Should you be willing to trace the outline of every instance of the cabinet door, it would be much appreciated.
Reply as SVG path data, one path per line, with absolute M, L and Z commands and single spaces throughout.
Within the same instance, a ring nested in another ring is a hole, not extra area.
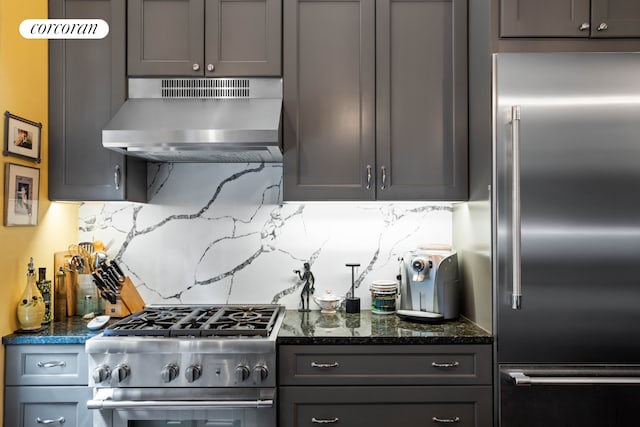
M 590 37 L 590 0 L 500 0 L 500 37 Z
M 205 72 L 207 76 L 276 76 L 281 74 L 281 18 L 282 8 L 280 0 L 211 0 L 206 3 L 205 14 L 205 57 L 206 63 Z
M 484 427 L 492 425 L 492 390 L 490 386 L 444 387 L 383 387 L 279 387 L 279 427 L 300 427 L 321 424 L 334 424 L 355 427 L 424 426 L 447 424 L 469 427 Z
M 591 8 L 592 24 L 591 33 L 592 37 L 640 37 L 640 2 L 636 1 L 622 0 L 592 0 L 592 10 Z
M 92 18 L 103 19 L 109 24 L 109 35 L 102 40 L 49 40 L 49 199 L 54 200 L 129 200 L 144 201 L 146 197 L 146 168 L 144 162 L 127 158 L 102 146 L 102 129 L 125 100 L 126 91 L 125 59 L 123 54 L 125 47 L 125 5 L 121 0 L 49 0 L 49 17 L 72 19 Z
M 92 419 L 85 403 L 92 398 L 92 391 L 88 386 L 82 387 L 77 386 L 71 387 L 50 386 L 46 387 L 5 387 L 5 416 L 4 425 L 15 427 L 36 427 L 46 425 L 70 427 L 84 427 L 92 425 Z
M 284 87 L 283 135 L 284 149 L 284 200 L 374 200 L 375 153 L 374 149 L 375 109 L 375 31 L 374 26 L 375 0 L 284 0 L 284 23 L 283 50 L 286 54 L 283 61 Z
M 204 0 L 129 0 L 128 5 L 128 49 L 127 60 L 128 74 L 132 76 L 161 76 L 165 75 L 194 76 L 202 76 L 204 72 Z
M 376 131 L 376 151 L 378 171 L 377 200 L 462 200 L 467 198 L 467 4 L 467 0 L 379 0 L 376 15 L 377 52 Z

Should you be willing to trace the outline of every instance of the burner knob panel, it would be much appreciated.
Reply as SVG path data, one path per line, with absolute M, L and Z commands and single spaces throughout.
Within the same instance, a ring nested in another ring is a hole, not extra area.
M 235 368 L 235 374 L 236 382 L 239 383 L 246 381 L 249 377 L 250 375 L 250 371 L 248 366 L 243 364 L 239 365 Z
M 161 372 L 161 376 L 162 380 L 166 383 L 168 383 L 172 381 L 178 376 L 179 372 L 179 367 L 173 363 L 169 363 L 162 368 Z
M 116 382 L 120 383 L 122 382 L 129 377 L 130 372 L 130 368 L 125 364 L 120 364 L 115 367 L 113 371 L 112 376 L 115 380 Z
M 269 372 L 268 368 L 264 365 L 259 364 L 254 367 L 253 372 L 253 378 L 254 382 L 256 385 L 260 385 L 268 376 Z
M 101 383 L 105 381 L 110 378 L 111 374 L 111 371 L 108 365 L 100 365 L 95 368 L 92 376 L 95 383 Z
M 185 369 L 185 376 L 188 382 L 191 383 L 197 380 L 201 377 L 202 371 L 200 366 L 198 365 L 192 365 Z

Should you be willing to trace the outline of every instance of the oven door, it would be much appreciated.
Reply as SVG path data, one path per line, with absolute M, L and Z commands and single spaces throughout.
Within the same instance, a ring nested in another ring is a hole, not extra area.
M 638 425 L 638 405 L 640 401 L 640 366 L 552 366 L 536 365 L 518 366 L 500 365 L 500 427 L 527 427 L 550 426 L 579 427 L 628 426 Z
M 238 388 L 95 388 L 93 399 L 87 402 L 87 407 L 93 411 L 93 427 L 157 427 L 161 426 L 184 427 L 276 427 L 276 415 L 275 388 L 264 389 Z

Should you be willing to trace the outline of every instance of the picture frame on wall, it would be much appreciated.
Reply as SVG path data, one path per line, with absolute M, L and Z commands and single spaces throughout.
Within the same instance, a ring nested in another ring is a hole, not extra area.
M 40 163 L 42 123 L 34 122 L 12 114 L 8 111 L 5 111 L 5 141 L 3 153 L 6 156 L 10 155 L 30 160 L 35 162 Z
M 40 178 L 40 169 L 12 163 L 5 163 L 5 185 L 4 208 L 4 226 L 34 226 L 38 224 L 38 210 Z

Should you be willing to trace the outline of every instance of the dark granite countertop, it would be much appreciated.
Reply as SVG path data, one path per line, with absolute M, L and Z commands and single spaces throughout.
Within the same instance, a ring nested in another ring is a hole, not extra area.
M 469 320 L 462 317 L 454 321 L 447 321 L 436 324 L 429 324 L 409 322 L 401 320 L 394 314 L 386 315 L 372 314 L 369 310 L 356 314 L 348 314 L 341 312 L 334 314 L 323 314 L 318 311 L 303 313 L 296 310 L 287 310 L 283 323 L 278 336 L 278 344 L 284 345 L 331 344 L 454 344 L 490 344 L 494 341 L 492 335 Z
M 34 332 L 16 332 L 12 334 L 2 337 L 2 345 L 21 344 L 83 344 L 90 338 L 100 333 L 101 331 L 92 331 L 87 328 L 88 319 L 84 319 L 79 316 L 72 316 L 63 321 L 52 322 L 39 330 Z
M 448 321 L 437 324 L 425 324 L 402 321 L 396 315 L 383 315 L 373 314 L 367 310 L 357 314 L 348 314 L 341 312 L 334 314 L 323 314 L 318 311 L 303 313 L 296 310 L 287 310 L 278 338 L 278 344 L 291 345 L 322 344 L 477 344 L 489 344 L 493 342 L 492 335 L 464 317 L 454 321 Z M 73 316 L 64 321 L 53 322 L 36 332 L 24 333 L 18 332 L 2 337 L 2 345 L 21 344 L 82 344 L 102 331 L 91 331 L 86 326 L 89 321 L 78 316 Z

